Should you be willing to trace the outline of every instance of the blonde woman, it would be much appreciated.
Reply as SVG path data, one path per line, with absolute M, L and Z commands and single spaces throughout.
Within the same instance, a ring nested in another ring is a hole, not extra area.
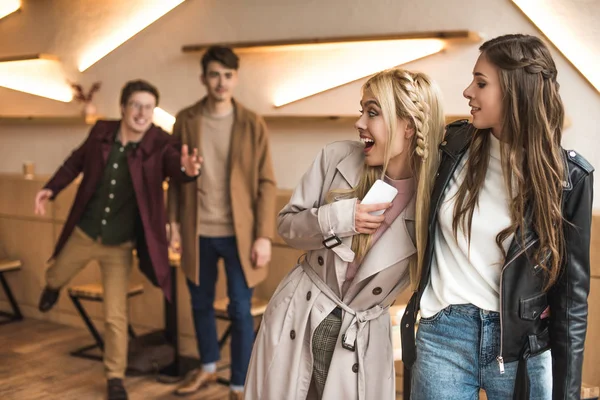
M 363 88 L 361 117 L 355 125 L 361 140 L 330 143 L 318 155 L 278 217 L 279 233 L 290 246 L 308 251 L 279 286 L 270 302 L 254 347 L 245 388 L 245 398 L 255 400 L 305 399 L 364 399 L 390 400 L 395 398 L 395 380 L 388 308 L 410 281 L 409 264 L 417 262 L 417 249 L 425 240 L 429 193 L 437 164 L 438 145 L 444 133 L 442 106 L 438 88 L 426 75 L 393 68 L 377 74 L 366 82 Z M 359 202 L 378 178 L 399 189 L 392 203 L 364 205 Z M 385 209 L 384 215 L 375 216 L 368 213 Z

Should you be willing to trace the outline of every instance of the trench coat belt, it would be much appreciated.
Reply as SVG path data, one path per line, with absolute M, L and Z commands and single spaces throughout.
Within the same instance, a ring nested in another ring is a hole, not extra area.
M 357 336 L 359 335 L 366 324 L 370 321 L 376 319 L 389 309 L 390 305 L 384 306 L 378 305 L 363 311 L 356 311 L 351 308 L 340 300 L 336 294 L 332 290 L 318 275 L 305 259 L 301 264 L 305 272 L 318 289 L 334 302 L 339 307 L 351 314 L 353 318 L 350 325 L 342 337 L 342 346 L 346 349 L 353 351 L 355 350 Z M 387 296 L 385 301 L 391 296 Z

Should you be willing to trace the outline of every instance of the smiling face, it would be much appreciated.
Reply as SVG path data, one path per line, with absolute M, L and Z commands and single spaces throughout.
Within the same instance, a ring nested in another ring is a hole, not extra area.
M 386 144 L 392 139 L 390 151 L 390 161 L 387 168 L 400 158 L 405 158 L 408 149 L 410 145 L 410 138 L 412 135 L 413 129 L 409 127 L 408 122 L 396 116 L 397 122 L 395 135 L 388 135 L 388 125 L 384 119 L 381 106 L 373 94 L 369 89 L 365 89 L 363 95 L 361 102 L 361 117 L 356 121 L 355 126 L 359 133 L 360 139 L 365 145 L 364 151 L 366 164 L 373 167 L 378 166 L 384 166 L 386 159 Z
M 156 97 L 151 93 L 144 91 L 137 91 L 132 93 L 127 102 L 127 103 L 121 106 L 122 121 L 126 128 L 133 133 L 138 134 L 142 134 L 147 131 L 152 123 L 153 119 L 154 108 L 156 107 Z
M 496 137 L 500 138 L 502 132 L 503 96 L 498 71 L 496 67 L 487 60 L 483 52 L 478 59 L 473 71 L 473 80 L 469 86 L 463 92 L 464 97 L 468 99 L 471 107 L 471 113 L 473 117 L 473 126 L 479 129 L 486 129 L 491 128 L 493 133 Z

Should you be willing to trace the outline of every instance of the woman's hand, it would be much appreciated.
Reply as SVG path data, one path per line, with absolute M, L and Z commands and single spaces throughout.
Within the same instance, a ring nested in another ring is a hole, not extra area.
M 385 210 L 391 207 L 391 203 L 385 203 L 362 205 L 359 200 L 356 205 L 355 218 L 355 229 L 358 233 L 369 234 L 373 234 L 380 226 L 385 219 L 385 215 L 372 215 L 368 213 L 375 211 Z

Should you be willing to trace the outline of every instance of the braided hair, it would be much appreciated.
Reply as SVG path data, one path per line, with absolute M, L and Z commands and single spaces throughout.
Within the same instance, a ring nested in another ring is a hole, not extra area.
M 363 90 L 370 90 L 381 106 L 383 118 L 387 126 L 388 135 L 383 166 L 374 167 L 365 165 L 359 184 L 354 188 L 344 193 L 349 197 L 355 197 L 362 199 L 369 189 L 377 179 L 383 179 L 391 156 L 393 142 L 397 140 L 396 135 L 398 120 L 405 120 L 415 132 L 411 139 L 409 150 L 411 168 L 417 184 L 416 203 L 416 225 L 417 257 L 411 260 L 410 269 L 411 281 L 415 285 L 419 275 L 420 262 L 423 256 L 427 238 L 427 222 L 430 195 L 438 163 L 438 145 L 442 140 L 444 132 L 444 118 L 441 93 L 438 87 L 427 75 L 398 68 L 392 68 L 381 72 L 370 78 L 363 86 Z M 371 234 L 358 234 L 353 237 L 352 248 L 356 255 L 356 260 L 362 259 L 368 250 Z M 341 194 L 340 190 L 334 193 Z

